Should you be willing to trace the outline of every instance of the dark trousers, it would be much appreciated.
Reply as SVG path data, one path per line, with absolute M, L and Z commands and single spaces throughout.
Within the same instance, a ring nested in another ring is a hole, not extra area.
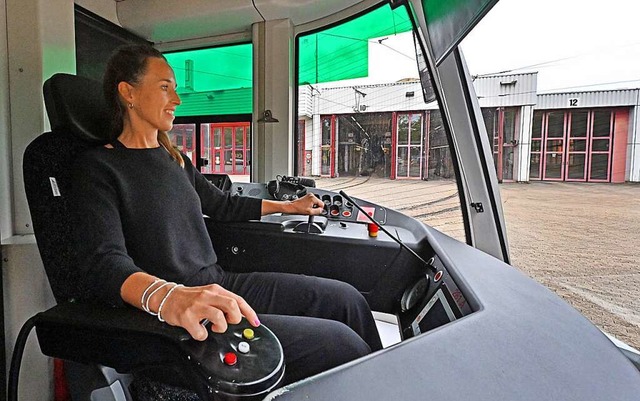
M 282 386 L 326 370 L 383 348 L 370 308 L 363 296 L 351 285 L 335 280 L 294 274 L 278 273 L 239 273 L 225 272 L 221 286 L 241 296 L 256 310 L 262 323 L 274 332 L 283 346 L 286 368 Z
M 375 322 L 365 298 L 351 285 L 334 280 L 294 274 L 278 273 L 239 273 L 225 272 L 221 286 L 241 296 L 258 312 L 261 322 L 274 332 L 282 344 L 285 358 L 285 374 L 280 386 L 291 383 L 350 361 L 382 348 Z M 198 401 L 198 397 L 192 391 L 171 386 L 142 376 L 136 378 L 131 388 L 132 394 L 137 401 L 171 400 L 176 401 Z

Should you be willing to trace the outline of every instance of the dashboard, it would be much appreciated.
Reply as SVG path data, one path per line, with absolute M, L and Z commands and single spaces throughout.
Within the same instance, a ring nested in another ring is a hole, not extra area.
M 206 221 L 221 266 L 227 270 L 240 272 L 259 271 L 273 271 L 303 274 L 331 278 L 350 283 L 364 295 L 373 310 L 395 315 L 399 321 L 402 339 L 413 337 L 463 317 L 473 311 L 466 297 L 427 238 L 427 230 L 424 224 L 398 212 L 362 199 L 346 197 L 340 193 L 309 186 L 306 190 L 322 200 L 324 205 L 322 214 L 310 221 L 309 216 L 280 214 L 264 216 L 258 221 L 226 223 Z M 234 195 L 273 200 L 267 183 L 233 183 L 226 188 Z M 374 218 L 382 230 L 372 230 L 373 223 L 365 213 Z

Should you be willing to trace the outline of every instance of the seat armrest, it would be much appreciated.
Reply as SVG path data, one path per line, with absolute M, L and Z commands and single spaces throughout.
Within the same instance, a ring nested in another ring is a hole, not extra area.
M 284 374 L 283 349 L 274 334 L 263 325 L 254 329 L 256 333 L 255 339 L 250 341 L 250 353 L 240 355 L 237 351 L 238 342 L 242 341 L 242 331 L 249 326 L 245 320 L 238 325 L 231 325 L 225 334 L 210 333 L 206 341 L 196 341 L 183 329 L 160 322 L 155 317 L 130 307 L 114 308 L 101 305 L 80 303 L 65 303 L 38 314 L 36 318 L 36 331 L 41 350 L 45 355 L 82 363 L 96 363 L 111 367 L 122 373 L 151 372 L 157 377 L 159 372 L 166 371 L 158 376 L 176 380 L 169 383 L 191 389 L 202 396 L 213 391 L 231 395 L 251 395 L 264 393 L 276 386 Z M 230 352 L 237 354 L 237 363 L 232 367 L 224 363 L 224 355 Z

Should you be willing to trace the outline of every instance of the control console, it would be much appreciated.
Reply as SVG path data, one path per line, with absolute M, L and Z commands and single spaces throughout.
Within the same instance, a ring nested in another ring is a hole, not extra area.
M 325 217 L 331 221 L 345 221 L 365 223 L 369 223 L 371 221 L 350 202 L 345 199 L 338 193 L 317 188 L 307 188 L 308 192 L 312 193 L 318 198 L 322 200 L 324 204 L 323 210 L 321 216 Z M 259 183 L 233 183 L 230 190 L 232 194 L 253 197 L 263 199 L 273 199 L 267 188 L 267 184 Z M 369 203 L 363 200 L 357 200 L 364 210 L 382 224 L 386 223 L 386 209 Z

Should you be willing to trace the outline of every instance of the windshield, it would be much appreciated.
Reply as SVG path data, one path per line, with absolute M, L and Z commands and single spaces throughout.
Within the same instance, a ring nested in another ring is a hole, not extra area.
M 319 176 L 318 186 L 327 189 L 343 189 L 348 193 L 394 209 L 416 218 L 462 241 L 466 239 L 457 186 L 455 165 L 438 105 L 432 91 L 424 93 L 420 81 L 421 76 L 429 80 L 428 71 L 418 69 L 419 59 L 416 55 L 412 25 L 404 6 L 393 10 L 385 5 L 334 27 L 298 36 L 298 75 L 299 87 L 298 130 L 296 135 L 297 157 L 297 174 L 304 176 Z
M 462 43 L 482 111 L 500 188 L 513 265 L 558 293 L 602 329 L 636 348 L 640 348 L 640 276 L 638 272 L 640 254 L 635 244 L 639 242 L 640 214 L 637 182 L 640 181 L 638 128 L 640 75 L 635 67 L 640 59 L 640 37 L 637 32 L 635 18 L 640 8 L 636 3 L 618 0 L 609 1 L 606 7 L 591 7 L 582 2 L 572 0 L 527 2 L 501 0 Z

